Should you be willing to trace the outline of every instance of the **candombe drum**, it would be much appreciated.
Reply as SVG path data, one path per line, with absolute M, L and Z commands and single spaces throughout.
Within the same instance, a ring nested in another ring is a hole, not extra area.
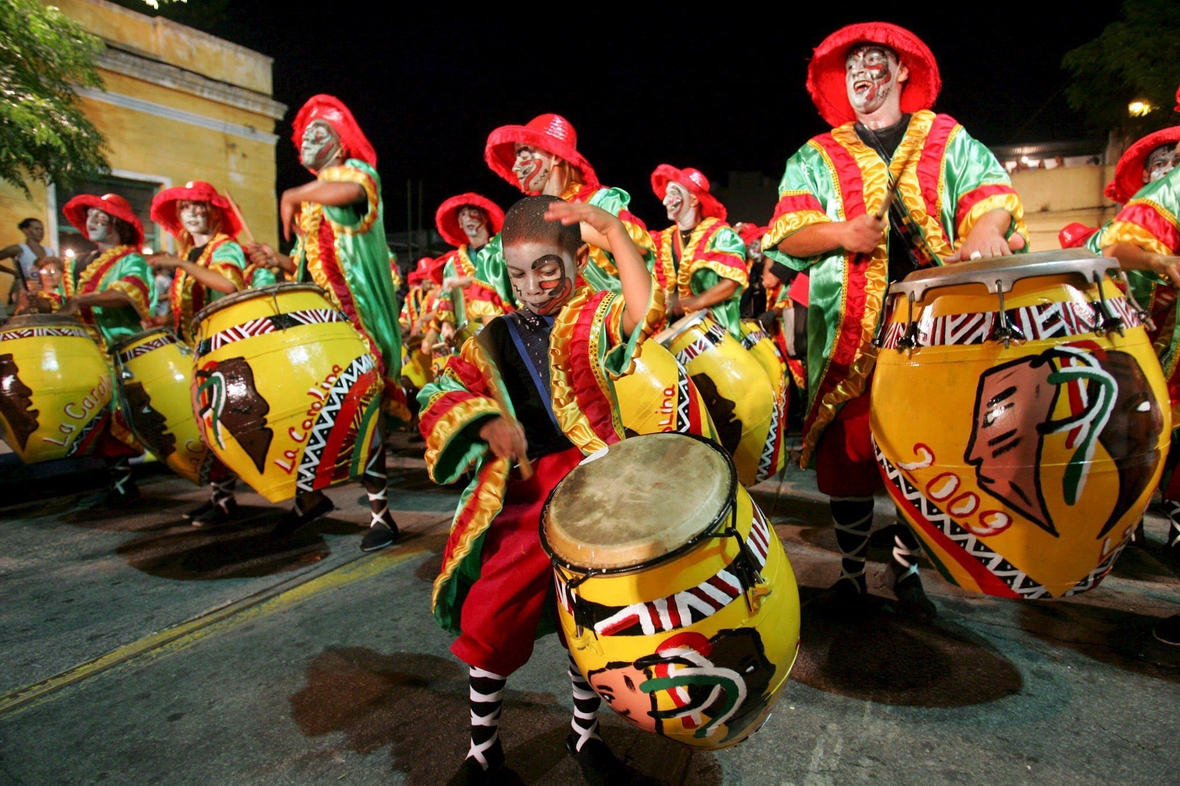
M 782 469 L 785 459 L 784 442 L 786 425 L 765 372 L 753 356 L 704 310 L 682 318 L 655 336 L 655 340 L 667 347 L 687 371 L 705 401 L 721 444 L 732 456 L 742 485 L 749 486 L 766 479 Z
M 891 287 L 892 313 L 885 329 L 872 386 L 871 422 L 878 463 L 892 497 L 940 572 L 952 583 L 984 593 L 1011 598 L 1060 597 L 1092 589 L 1107 574 L 1141 516 L 1160 477 L 1170 441 L 1170 409 L 1162 371 L 1143 328 L 1139 311 L 1105 275 L 1112 262 L 1081 249 L 971 262 L 919 271 Z
M 192 353 L 169 329 L 157 328 L 140 334 L 110 347 L 116 373 L 116 389 L 121 409 L 134 436 L 173 471 L 195 483 L 201 483 L 201 471 L 208 454 L 193 412 L 191 393 Z
M 641 344 L 633 360 L 633 371 L 613 383 L 619 404 L 621 421 L 628 434 L 666 433 L 670 432 L 699 434 L 715 440 L 717 436 L 704 401 L 688 373 L 664 347 L 651 337 Z
M 796 580 L 776 533 L 737 480 L 732 461 L 716 444 L 697 436 L 653 433 L 624 440 L 587 457 L 554 490 L 543 509 L 541 541 L 554 563 L 559 619 L 573 659 L 596 693 L 631 724 L 698 749 L 720 749 L 743 741 L 763 724 L 782 691 L 799 650 L 800 606 Z
M 11 317 L 0 328 L 0 430 L 4 439 L 21 460 L 27 464 L 85 455 L 92 451 L 111 415 L 112 376 L 104 354 L 79 322 L 70 316 L 37 314 Z
M 203 309 L 195 318 L 198 326 L 191 399 L 203 437 L 213 454 L 272 503 L 360 476 L 368 460 L 378 421 L 382 380 L 374 356 L 347 316 L 333 307 L 319 287 L 307 284 L 281 284 L 230 294 Z
M 769 379 L 779 413 L 779 422 L 786 424 L 789 390 L 787 379 L 788 368 L 783 355 L 780 351 L 775 340 L 756 319 L 741 320 L 740 327 L 742 333 L 741 346 L 750 353 L 763 369 Z

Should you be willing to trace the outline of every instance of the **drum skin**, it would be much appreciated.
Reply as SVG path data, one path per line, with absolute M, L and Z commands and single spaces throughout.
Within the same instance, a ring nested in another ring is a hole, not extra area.
M 686 368 L 709 410 L 719 442 L 732 455 L 741 485 L 751 486 L 773 475 L 782 468 L 785 460 L 785 422 L 766 373 L 756 359 L 705 311 L 682 318 L 654 338 L 670 350 L 680 364 Z
M 110 404 L 113 391 L 112 374 L 104 354 L 79 322 L 71 317 L 54 315 L 28 315 L 11 318 L 0 327 L 0 430 L 4 439 L 23 462 L 29 464 L 90 454 L 110 417 Z
M 158 328 L 138 335 L 111 348 L 116 368 L 116 386 L 122 411 L 134 436 L 173 471 L 195 483 L 201 483 L 201 470 L 208 454 L 192 406 L 191 386 L 193 365 L 191 350 L 168 329 Z
M 695 433 L 690 424 L 698 422 L 701 435 L 716 440 L 717 436 L 704 401 L 685 369 L 679 365 L 671 353 L 652 338 L 648 338 L 640 347 L 633 359 L 634 370 L 614 383 L 622 423 L 628 434 L 666 433 L 670 432 Z
M 203 309 L 197 316 L 198 328 L 191 399 L 205 443 L 218 458 L 269 501 L 277 502 L 359 476 L 368 460 L 378 422 L 382 382 L 377 363 L 347 316 L 333 308 L 318 287 L 302 284 L 281 284 L 232 294 Z
M 542 543 L 555 562 L 559 620 L 571 654 L 590 686 L 629 723 L 695 748 L 713 750 L 731 746 L 749 737 L 767 718 L 783 690 L 799 649 L 800 605 L 794 573 L 774 529 L 734 476 L 731 462 L 716 445 L 700 438 L 677 434 L 654 434 L 627 439 L 587 458 L 555 489 L 542 516 Z M 562 516 L 577 515 L 578 506 L 589 506 L 604 523 L 589 523 L 610 545 L 579 538 L 577 527 L 563 526 Z M 692 466 L 694 471 L 663 484 L 654 479 L 675 466 Z M 712 522 L 692 537 L 683 526 L 685 517 Z M 629 536 L 625 529 L 634 522 L 650 531 Z M 624 496 L 618 492 L 620 478 L 626 478 L 631 490 Z M 733 527 L 740 537 L 709 537 Z M 721 461 L 699 460 L 702 451 L 713 452 Z
M 1004 298 L 1008 321 L 1021 329 L 1025 340 L 997 341 L 999 299 L 980 283 L 931 288 L 912 306 L 919 347 L 904 349 L 908 307 L 904 297 L 896 299 L 873 379 L 871 420 L 878 462 L 889 492 L 940 573 L 958 586 L 992 595 L 1015 598 L 1054 598 L 1090 590 L 1107 574 L 1140 518 L 1159 480 L 1170 442 L 1171 417 L 1163 374 L 1136 311 L 1108 278 L 1102 284 L 1108 312 L 1121 317 L 1125 333 L 1098 331 L 1099 288 L 1079 274 L 1059 274 L 1017 280 Z

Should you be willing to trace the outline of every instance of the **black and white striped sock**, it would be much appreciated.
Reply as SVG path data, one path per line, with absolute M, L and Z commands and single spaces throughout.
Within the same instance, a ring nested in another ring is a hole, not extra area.
M 485 772 L 503 763 L 503 754 L 498 735 L 498 724 L 501 713 L 506 677 L 472 666 L 469 669 L 469 694 L 471 733 L 470 747 L 466 759 L 476 761 Z
M 212 482 L 209 484 L 211 493 L 210 502 L 214 507 L 219 509 L 223 512 L 228 512 L 228 505 L 234 498 L 237 482 L 237 476 L 232 476 L 225 480 Z
M 585 679 L 571 656 L 569 664 L 569 675 L 571 682 L 574 710 L 571 719 L 571 728 L 576 738 L 575 751 L 581 751 L 586 742 L 592 739 L 602 740 L 598 732 L 599 724 L 597 712 L 601 704 L 601 699 Z
M 386 466 L 386 453 L 384 445 L 379 445 L 373 452 L 363 474 L 363 481 L 371 511 L 371 526 L 382 524 L 390 527 L 392 520 L 388 507 L 388 484 Z
M 921 548 L 915 536 L 906 525 L 899 522 L 894 525 L 893 539 L 894 543 L 892 554 L 893 562 L 892 566 L 895 576 L 895 581 L 900 581 L 911 575 L 918 574 L 917 557 L 921 552 Z
M 132 478 L 132 470 L 128 458 L 120 458 L 109 465 L 108 470 L 111 487 L 115 494 L 122 496 L 129 494 L 133 485 Z

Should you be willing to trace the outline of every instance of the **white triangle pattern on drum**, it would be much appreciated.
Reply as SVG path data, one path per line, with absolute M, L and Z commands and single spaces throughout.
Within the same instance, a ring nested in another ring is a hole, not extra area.
M 298 470 L 296 486 L 299 491 L 309 492 L 314 490 L 315 476 L 330 434 L 336 422 L 336 417 L 349 391 L 360 377 L 375 368 L 374 359 L 366 352 L 356 359 L 340 374 L 325 397 L 315 423 L 307 435 L 308 443 L 303 452 Z
M 1048 595 L 1047 590 L 1009 562 L 1004 557 L 985 546 L 979 538 L 958 524 L 910 483 L 903 473 L 884 456 L 874 438 L 873 447 L 879 465 L 890 483 L 904 499 L 916 507 L 925 521 L 938 529 L 1024 599 L 1037 599 Z

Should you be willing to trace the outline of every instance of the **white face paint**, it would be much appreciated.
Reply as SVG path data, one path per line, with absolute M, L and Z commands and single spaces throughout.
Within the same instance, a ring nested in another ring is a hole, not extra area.
M 682 184 L 675 182 L 669 182 L 667 186 L 663 204 L 666 210 L 668 219 L 685 229 L 698 223 L 696 219 L 699 212 L 699 200 Z
M 472 206 L 463 206 L 458 210 L 457 217 L 460 228 L 474 245 L 481 240 L 486 242 L 488 232 L 486 215 L 482 209 Z
M 1178 147 L 1169 143 L 1160 146 L 1153 150 L 1145 161 L 1143 179 L 1144 184 L 1154 182 L 1162 178 L 1176 166 L 1178 157 L 1177 153 Z
M 896 57 L 884 46 L 872 44 L 866 44 L 855 48 L 849 52 L 846 61 L 846 83 L 849 101 L 857 115 L 869 115 L 882 108 L 893 93 L 901 88 L 897 83 L 900 70 Z
M 542 193 L 552 171 L 555 156 L 543 150 L 527 145 L 516 143 L 515 148 L 515 162 L 512 170 L 518 179 L 521 190 L 527 194 L 534 195 Z
M 182 227 L 194 236 L 209 234 L 209 203 L 201 201 L 195 201 L 181 200 L 178 204 L 178 217 Z
M 304 167 L 316 171 L 326 168 L 337 155 L 340 149 L 340 141 L 339 137 L 330 125 L 320 120 L 310 122 L 304 131 L 300 151 L 301 162 Z
M 111 234 L 112 224 L 112 219 L 108 214 L 95 208 L 88 208 L 86 224 L 86 231 L 88 239 L 92 242 L 98 244 L 106 242 Z

